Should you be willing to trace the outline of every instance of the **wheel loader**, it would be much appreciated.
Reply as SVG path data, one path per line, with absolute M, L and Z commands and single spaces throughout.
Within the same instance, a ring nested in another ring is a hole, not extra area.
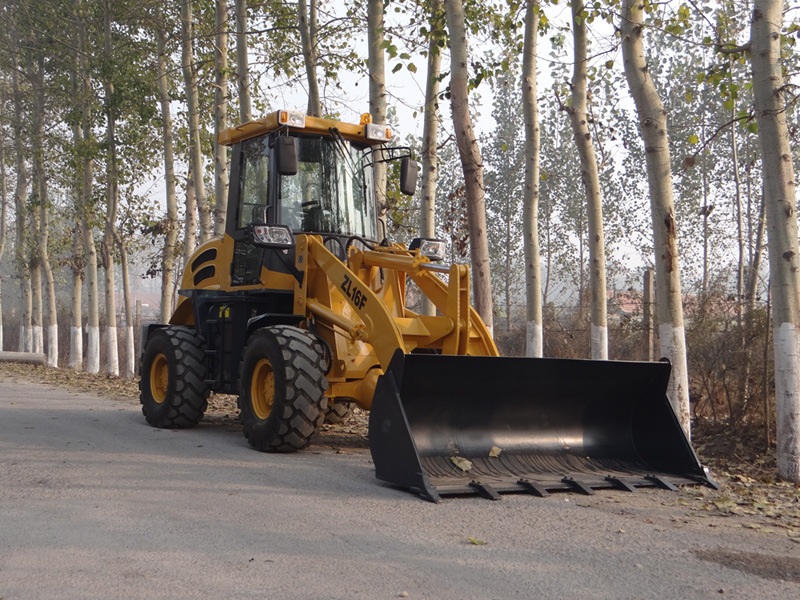
M 358 125 L 279 111 L 220 133 L 219 142 L 232 147 L 230 190 L 225 234 L 200 246 L 189 260 L 180 285 L 180 299 L 168 323 L 143 326 L 140 374 L 141 405 L 147 423 L 158 428 L 189 428 L 201 421 L 211 392 L 237 395 L 244 436 L 259 451 L 292 452 L 306 447 L 325 418 L 344 414 L 352 404 L 370 411 L 369 441 L 377 478 L 436 502 L 444 495 L 475 494 L 497 500 L 502 493 L 527 492 L 541 497 L 559 489 L 589 494 L 606 487 L 627 490 L 651 486 L 673 489 L 680 484 L 716 485 L 695 454 L 665 395 L 670 364 L 500 357 L 488 329 L 470 303 L 469 271 L 463 264 L 444 264 L 444 242 L 418 238 L 407 246 L 387 241 L 385 228 L 378 216 L 372 176 L 376 164 L 399 160 L 400 190 L 411 195 L 416 185 L 417 168 L 407 149 L 389 146 L 391 131 L 364 115 Z M 411 285 L 435 306 L 435 315 L 417 314 L 408 306 Z

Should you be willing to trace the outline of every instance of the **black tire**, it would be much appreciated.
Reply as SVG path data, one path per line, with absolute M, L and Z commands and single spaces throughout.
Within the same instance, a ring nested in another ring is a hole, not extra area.
M 353 414 L 351 403 L 337 402 L 333 402 L 329 400 L 327 407 L 324 412 L 324 422 L 330 424 L 338 424 L 342 422 L 347 418 Z
M 260 451 L 279 452 L 294 452 L 307 446 L 323 421 L 327 400 L 324 394 L 326 387 L 324 349 L 316 337 L 305 330 L 290 326 L 276 326 L 256 330 L 244 350 L 240 373 L 240 393 L 238 401 L 244 433 L 251 446 Z
M 140 368 L 140 400 L 147 423 L 157 428 L 191 428 L 202 420 L 211 388 L 205 382 L 205 356 L 203 340 L 193 329 L 181 326 L 168 326 L 154 331 L 147 341 Z

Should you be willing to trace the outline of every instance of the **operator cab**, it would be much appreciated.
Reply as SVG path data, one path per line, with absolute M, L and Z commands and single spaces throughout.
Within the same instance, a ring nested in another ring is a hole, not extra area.
M 383 237 L 379 225 L 373 179 L 373 168 L 376 163 L 402 159 L 400 190 L 411 195 L 416 185 L 417 166 L 410 159 L 408 148 L 386 147 L 392 132 L 385 126 L 372 124 L 366 114 L 358 125 L 312 117 L 289 111 L 279 111 L 264 118 L 221 132 L 219 143 L 233 146 L 230 192 L 226 233 L 234 239 L 232 278 L 233 285 L 252 285 L 257 283 L 262 263 L 268 270 L 287 271 L 282 265 L 293 263 L 294 236 L 301 233 L 321 235 L 326 246 L 341 259 L 345 259 L 348 246 L 355 242 L 367 247 L 376 244 Z

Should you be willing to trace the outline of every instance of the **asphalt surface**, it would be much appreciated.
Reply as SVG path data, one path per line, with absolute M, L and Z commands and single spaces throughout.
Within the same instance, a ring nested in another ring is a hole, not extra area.
M 800 598 L 800 546 L 783 535 L 748 530 L 732 520 L 693 517 L 681 508 L 680 494 L 663 491 L 599 493 L 590 497 L 555 493 L 546 499 L 514 494 L 496 502 L 475 498 L 449 499 L 436 506 L 376 481 L 368 450 L 350 449 L 341 454 L 321 445 L 293 455 L 259 454 L 248 447 L 237 424 L 203 424 L 189 431 L 156 430 L 146 425 L 137 404 L 0 379 L 0 596 L 1 600 L 70 598 L 185 599 L 347 599 L 638 598 Z

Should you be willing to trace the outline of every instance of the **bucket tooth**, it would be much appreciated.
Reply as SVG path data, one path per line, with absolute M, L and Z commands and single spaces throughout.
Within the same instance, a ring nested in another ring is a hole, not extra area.
M 484 498 L 496 501 L 501 500 L 501 496 L 491 485 L 477 481 L 473 481 L 468 485 L 472 488 L 476 490 L 478 494 Z
M 595 491 L 587 484 L 579 479 L 574 478 L 570 477 L 565 477 L 561 480 L 575 491 L 585 495 L 594 495 Z
M 672 491 L 678 491 L 678 488 L 670 481 L 666 478 L 662 476 L 656 475 L 646 475 L 645 479 L 654 483 L 660 488 Z
M 619 489 L 630 492 L 636 492 L 636 487 L 632 484 L 626 480 L 620 477 L 607 476 L 606 480 L 613 484 L 617 489 Z
M 517 484 L 523 488 L 527 492 L 538 497 L 546 497 L 550 495 L 550 493 L 543 486 L 538 483 L 531 480 L 524 478 L 518 480 Z

